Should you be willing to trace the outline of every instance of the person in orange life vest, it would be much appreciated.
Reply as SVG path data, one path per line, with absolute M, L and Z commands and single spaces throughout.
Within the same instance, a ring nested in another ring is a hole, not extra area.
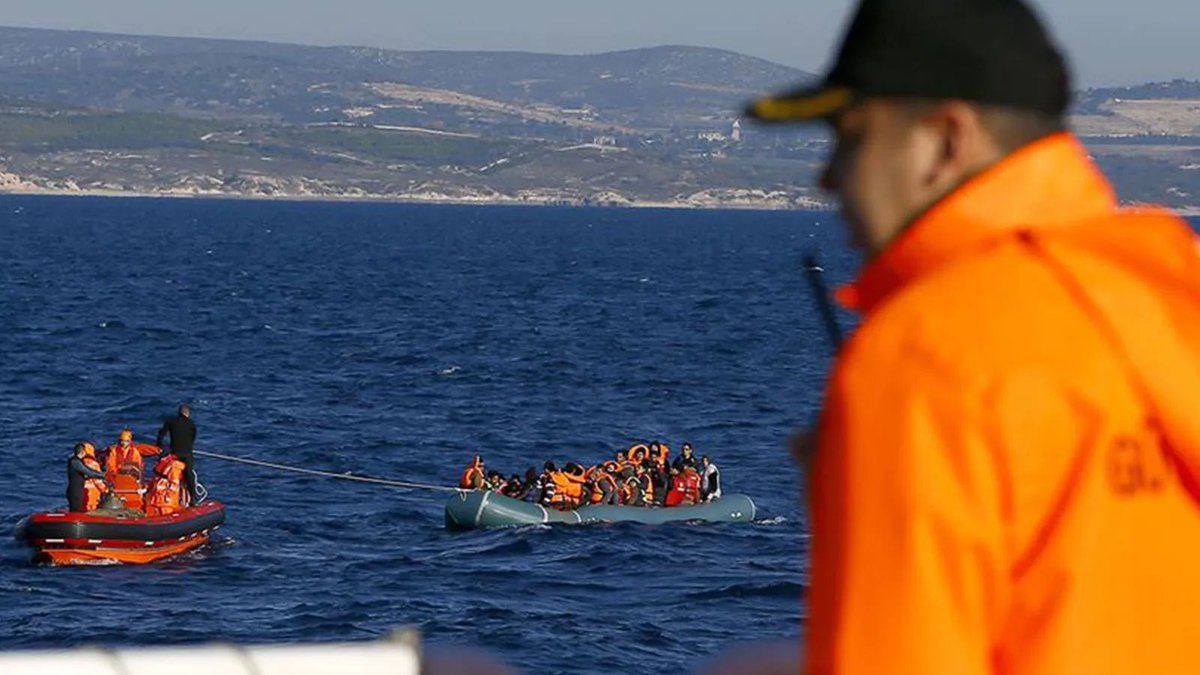
M 570 506 L 573 508 L 577 507 L 584 503 L 584 488 L 586 481 L 583 467 L 573 462 L 567 464 L 565 475 L 566 475 L 569 485 L 568 494 L 570 498 Z
M 465 490 L 480 490 L 485 488 L 486 484 L 486 477 L 483 458 L 479 455 L 475 455 L 472 460 L 471 464 L 465 469 L 460 480 L 459 488 Z
M 565 465 L 563 471 L 556 468 L 547 470 L 548 483 L 547 498 L 547 505 L 555 508 L 562 509 L 566 508 L 570 501 L 570 497 L 568 493 L 568 486 L 569 482 L 566 477 Z
M 554 484 L 554 490 L 553 495 L 550 499 L 550 505 L 560 509 L 570 509 L 579 505 L 582 494 L 582 471 L 576 472 L 577 466 L 573 463 L 567 463 L 562 471 L 554 471 L 549 475 Z
M 642 495 L 643 505 L 648 507 L 657 505 L 656 500 L 654 481 L 651 466 L 647 463 L 642 469 L 637 472 L 637 475 Z
M 666 507 L 693 505 L 699 502 L 700 477 L 698 473 L 689 467 L 672 467 L 671 472 L 672 479 L 670 491 L 665 500 Z
M 623 471 L 628 463 L 628 454 L 624 451 L 618 451 L 615 456 L 615 461 L 618 467 L 617 471 Z
M 615 468 L 615 462 L 609 462 L 593 471 L 593 487 L 591 493 L 591 504 L 614 505 L 619 504 L 619 487 L 614 476 Z
M 1065 124 L 1071 89 L 1065 62 L 1030 7 L 1018 0 L 862 0 L 831 71 L 817 87 L 759 101 L 749 113 L 765 120 L 826 119 L 835 136 L 835 148 L 821 178 L 822 187 L 838 196 L 850 235 L 868 260 L 857 281 L 839 293 L 840 302 L 862 314 L 861 327 L 837 355 L 812 443 L 798 442 L 800 451 L 815 447 L 809 479 L 812 541 L 805 652 L 811 674 L 881 673 L 1047 675 L 1051 673 L 1194 673 L 1195 607 L 1200 605 L 1200 382 L 1200 261 L 1194 232 L 1173 214 L 1150 209 L 1122 210 L 1114 191 Z
M 679 469 L 673 466 L 670 468 L 670 486 L 667 494 L 664 500 L 664 507 L 670 507 L 678 506 L 683 501 L 684 491 Z
M 84 485 L 89 481 L 96 480 L 102 481 L 106 480 L 105 474 L 96 468 L 89 467 L 85 460 L 88 456 L 84 443 L 78 443 L 74 448 L 71 456 L 68 461 L 68 483 L 66 492 L 69 510 L 73 512 L 85 512 L 96 507 L 89 508 L 88 492 Z
M 697 470 L 689 466 L 684 466 L 681 472 L 681 482 L 683 483 L 684 499 L 684 505 L 694 505 L 700 503 L 700 490 L 702 482 L 701 476 Z
M 160 449 L 155 446 L 133 444 L 133 433 L 129 429 L 125 429 L 120 433 L 118 444 L 107 448 L 106 469 L 110 478 L 118 473 L 128 473 L 136 476 L 140 479 L 144 472 L 144 463 L 143 456 L 151 456 L 159 454 Z
M 668 445 L 664 443 L 656 442 L 652 446 L 652 456 L 658 461 L 664 463 L 670 463 L 670 449 Z
M 582 475 L 581 496 L 580 505 L 591 505 L 594 496 L 597 492 L 596 485 L 596 481 L 599 471 L 602 471 L 602 467 L 597 465 L 586 468 L 581 467 Z
M 641 483 L 637 474 L 633 466 L 626 466 L 620 474 L 621 504 L 631 506 L 645 506 L 644 495 Z
M 103 497 L 109 490 L 106 479 L 100 478 L 89 478 L 84 481 L 85 503 L 85 511 L 91 511 L 97 509 Z M 102 470 L 102 466 L 97 457 L 95 447 L 89 442 L 83 442 L 84 453 L 83 462 L 86 467 L 98 472 Z
M 179 512 L 190 504 L 190 496 L 183 483 L 184 475 L 188 468 L 187 464 L 171 453 L 159 460 L 153 470 L 151 488 L 147 508 L 147 515 L 165 515 Z
M 646 466 L 649 460 L 649 450 L 638 449 L 638 450 L 630 454 L 630 463 L 638 469 L 641 469 Z

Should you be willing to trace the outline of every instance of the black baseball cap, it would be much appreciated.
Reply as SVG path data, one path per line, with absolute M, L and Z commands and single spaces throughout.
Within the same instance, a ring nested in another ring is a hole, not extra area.
M 749 117 L 766 122 L 795 122 L 829 118 L 856 101 L 878 97 L 931 100 L 959 100 L 1041 112 L 1055 116 L 1063 114 L 1070 102 L 1070 79 L 1066 63 L 1037 16 L 1022 0 L 862 0 L 844 38 L 833 68 L 820 83 L 755 101 L 745 111 Z

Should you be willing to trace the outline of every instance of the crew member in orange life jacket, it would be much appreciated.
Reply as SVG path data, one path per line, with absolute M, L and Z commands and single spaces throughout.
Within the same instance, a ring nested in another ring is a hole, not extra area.
M 140 478 L 144 473 L 144 466 L 143 455 L 157 455 L 159 451 L 158 447 L 148 445 L 140 446 L 133 444 L 133 433 L 128 429 L 124 429 L 120 434 L 118 444 L 107 449 L 106 470 L 110 476 L 130 467 L 136 468 L 136 475 Z
M 188 468 L 185 462 L 181 461 L 177 456 L 171 454 L 162 458 L 155 466 L 153 472 L 153 481 L 147 511 L 148 515 L 163 515 L 175 513 L 190 505 L 190 497 L 184 489 L 183 482 L 185 472 Z
M 70 512 L 86 512 L 87 502 L 85 498 L 85 482 L 89 480 L 106 480 L 106 475 L 100 471 L 87 466 L 84 461 L 87 455 L 84 443 L 79 443 L 75 447 L 68 464 L 68 475 L 67 498 Z
M 98 508 L 104 494 L 108 492 L 108 484 L 104 479 L 94 478 L 88 478 L 84 482 L 85 511 L 92 511 Z M 102 471 L 102 467 L 96 455 L 96 450 L 90 442 L 83 442 L 84 452 L 83 462 L 85 466 L 95 471 Z

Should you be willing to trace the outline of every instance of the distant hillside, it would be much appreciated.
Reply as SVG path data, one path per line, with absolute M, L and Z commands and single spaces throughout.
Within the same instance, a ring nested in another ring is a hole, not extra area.
M 1104 114 L 1104 104 L 1116 100 L 1200 100 L 1200 81 L 1178 79 L 1170 81 L 1144 84 L 1134 86 L 1099 88 L 1089 89 L 1079 93 L 1076 98 L 1075 110 L 1081 114 Z
M 811 136 L 734 130 L 742 106 L 750 97 L 811 77 L 801 71 L 723 50 L 673 46 L 581 56 L 485 52 L 405 52 L 353 47 L 315 47 L 254 42 L 113 35 L 0 27 L 0 190 L 198 195 L 289 196 L 532 203 L 664 204 L 790 207 L 814 205 L 809 185 L 822 149 L 811 147 Z
M 25 192 L 335 198 L 428 201 L 812 208 L 829 204 L 813 188 L 817 171 L 829 153 L 827 134 L 818 127 L 769 128 L 740 122 L 740 110 L 750 98 L 812 78 L 802 71 L 724 50 L 671 46 L 578 56 L 504 52 L 395 51 L 356 47 L 319 47 L 239 41 L 136 36 L 0 27 L 0 192 Z M 1178 207 L 1200 207 L 1200 82 L 1177 82 L 1080 92 L 1072 123 L 1127 201 L 1154 201 Z
M 0 28 L 0 89 L 6 97 L 81 106 L 238 116 L 254 115 L 290 123 L 328 122 L 344 119 L 343 110 L 358 109 L 381 123 L 477 127 L 474 113 L 489 112 L 514 122 L 552 125 L 581 120 L 645 131 L 731 119 L 747 97 L 808 77 L 801 71 L 728 51 L 690 47 L 665 47 L 582 56 L 495 52 L 405 52 L 355 47 L 318 47 L 239 41 L 130 36 L 32 29 Z M 472 103 L 440 101 L 439 92 L 465 93 L 483 102 L 509 104 L 510 111 L 496 111 Z M 386 93 L 386 84 L 404 85 L 409 93 L 397 98 Z

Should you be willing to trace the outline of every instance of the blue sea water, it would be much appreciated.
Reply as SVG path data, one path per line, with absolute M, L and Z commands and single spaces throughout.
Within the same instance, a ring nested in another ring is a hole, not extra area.
M 142 567 L 55 568 L 30 565 L 29 553 L 6 536 L 0 548 L 0 649 L 231 641 L 260 643 L 373 639 L 405 626 L 419 626 L 429 644 L 479 646 L 530 672 L 654 673 L 696 665 L 736 642 L 800 635 L 806 538 L 798 475 L 784 450 L 787 435 L 811 421 L 830 354 L 798 266 L 804 250 L 820 248 L 831 284 L 851 277 L 855 262 L 830 214 L 0 197 L 0 459 L 0 525 L 11 529 L 23 515 L 63 505 L 65 457 L 79 439 L 107 445 L 125 425 L 145 442 L 180 400 L 193 402 L 200 449 L 310 467 L 451 485 L 476 451 L 510 474 L 549 460 L 596 462 L 637 440 L 688 441 L 722 467 L 726 490 L 752 495 L 760 517 L 750 525 L 534 527 L 454 534 L 443 529 L 443 493 L 394 490 L 199 459 L 200 478 L 228 509 L 228 522 L 211 546 L 177 561 Z

